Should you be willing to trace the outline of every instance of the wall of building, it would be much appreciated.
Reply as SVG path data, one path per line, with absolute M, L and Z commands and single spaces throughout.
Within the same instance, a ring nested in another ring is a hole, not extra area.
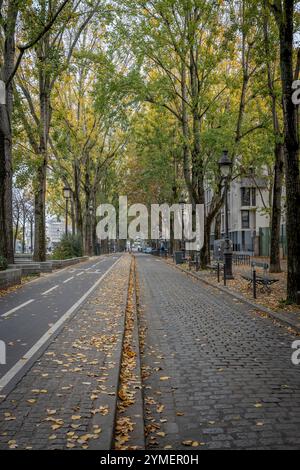
M 233 242 L 234 251 L 252 252 L 256 255 L 260 255 L 262 245 L 259 240 L 260 236 L 264 236 L 270 229 L 270 217 L 268 209 L 270 201 L 269 192 L 267 185 L 267 181 L 262 178 L 256 179 L 254 182 L 253 178 L 245 178 L 240 180 L 236 180 L 232 182 L 228 196 L 229 220 L 229 227 L 230 237 Z M 223 207 L 221 214 L 221 236 L 225 237 L 225 211 Z M 215 228 L 213 223 L 211 235 L 211 247 L 213 248 Z M 212 194 L 207 202 L 208 210 Z M 242 199 L 242 190 L 244 195 Z
M 62 220 L 55 219 L 51 219 L 47 221 L 46 238 L 47 236 L 47 245 L 48 249 L 52 250 L 58 244 L 65 233 L 65 222 Z

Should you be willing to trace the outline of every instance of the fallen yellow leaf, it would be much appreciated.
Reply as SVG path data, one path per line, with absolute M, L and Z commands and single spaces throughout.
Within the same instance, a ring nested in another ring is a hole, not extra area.
M 70 418 L 74 421 L 76 421 L 81 419 L 81 416 L 79 415 L 74 415 Z

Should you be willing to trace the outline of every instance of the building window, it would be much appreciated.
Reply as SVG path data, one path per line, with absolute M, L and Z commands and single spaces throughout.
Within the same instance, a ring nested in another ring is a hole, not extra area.
M 256 188 L 252 188 L 252 206 L 255 207 L 256 205 Z
M 250 227 L 250 212 L 248 211 L 242 211 L 242 229 L 249 229 Z
M 242 206 L 245 207 L 255 207 L 256 205 L 256 188 L 241 188 L 241 194 Z
M 224 233 L 225 233 L 225 217 L 223 213 L 221 216 L 221 232 Z
M 251 189 L 249 188 L 243 188 L 241 189 L 242 193 L 242 206 L 247 206 L 249 207 L 251 203 Z

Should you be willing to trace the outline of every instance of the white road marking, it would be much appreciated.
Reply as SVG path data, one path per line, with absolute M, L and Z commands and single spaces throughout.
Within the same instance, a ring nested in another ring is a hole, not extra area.
M 69 282 L 74 279 L 74 276 L 64 281 L 63 284 L 67 284 Z
M 79 276 L 80 276 L 84 274 L 84 272 L 81 272 L 76 275 Z
M 101 260 L 92 266 L 92 267 L 96 267 L 101 264 L 108 259 L 106 258 L 105 258 Z
M 53 287 L 45 292 L 41 294 L 43 296 L 48 294 L 49 293 L 50 293 L 59 287 L 59 285 L 57 285 Z
M 50 328 L 30 350 L 0 379 L 0 391 L 4 389 L 15 376 L 21 371 L 24 366 L 39 350 L 54 334 L 72 315 L 98 286 L 102 281 L 110 272 L 122 258 L 120 257 L 97 281 L 56 323 Z
M 19 310 L 24 307 L 32 303 L 33 301 L 34 303 L 34 299 L 32 299 L 15 308 L 2 315 L 1 316 L 5 318 Z

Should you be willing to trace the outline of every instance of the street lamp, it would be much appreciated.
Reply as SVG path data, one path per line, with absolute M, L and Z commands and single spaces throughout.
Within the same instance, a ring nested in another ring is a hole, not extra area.
M 68 215 L 69 205 L 69 201 L 71 198 L 71 189 L 67 186 L 65 186 L 63 190 L 65 201 L 66 199 L 66 206 L 65 223 L 65 234 L 68 235 Z
M 225 150 L 219 162 L 219 166 L 220 168 L 221 174 L 225 181 L 225 237 L 224 260 L 224 267 L 226 279 L 234 279 L 232 271 L 232 260 L 233 254 L 231 241 L 229 237 L 229 231 L 228 208 L 228 197 L 229 177 L 231 173 L 232 166 L 232 162 L 229 157 L 227 149 Z
M 184 193 L 182 193 L 180 199 L 179 203 L 182 213 L 182 251 L 185 256 L 185 234 L 184 232 L 185 228 L 184 221 L 185 209 L 186 201 Z

